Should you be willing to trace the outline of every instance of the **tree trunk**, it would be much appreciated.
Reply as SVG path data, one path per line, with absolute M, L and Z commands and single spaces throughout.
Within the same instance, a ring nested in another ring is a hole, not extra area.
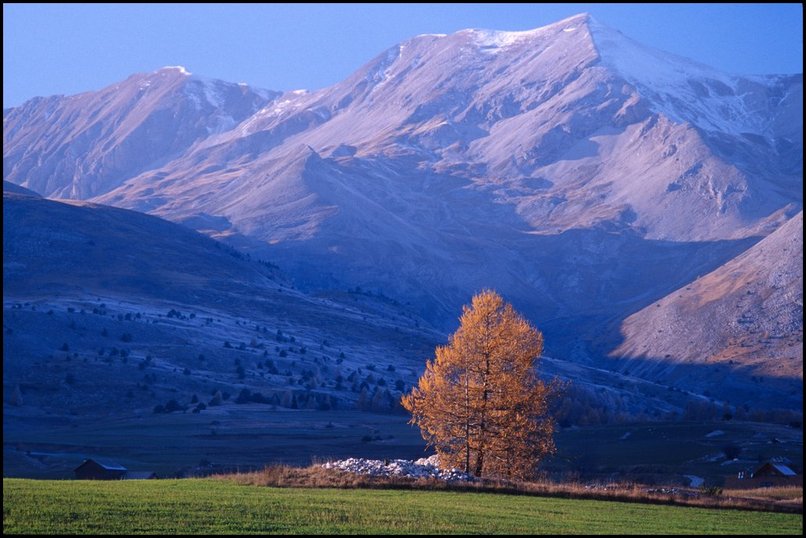
M 483 467 L 484 453 L 483 448 L 480 448 L 477 458 L 475 476 L 480 478 L 482 477 Z
M 464 472 L 470 474 L 470 413 L 469 390 L 469 377 L 466 372 L 465 379 L 465 465 Z

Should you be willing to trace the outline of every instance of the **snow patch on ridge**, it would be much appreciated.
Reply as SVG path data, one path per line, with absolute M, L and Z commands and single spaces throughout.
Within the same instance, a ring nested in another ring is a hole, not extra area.
M 645 95 L 654 111 L 662 114 L 679 123 L 690 122 L 703 130 L 734 134 L 751 133 L 763 135 L 764 126 L 759 123 L 758 115 L 748 108 L 739 89 L 739 77 L 727 74 L 701 63 L 680 56 L 643 45 L 588 16 L 587 23 L 594 44 L 604 67 L 610 68 Z
M 200 79 L 202 83 L 202 88 L 207 102 L 216 108 L 220 108 L 223 103 L 223 98 L 217 84 L 211 79 Z
M 458 34 L 469 34 L 476 45 L 484 53 L 493 54 L 519 43 L 540 38 L 550 37 L 558 34 L 560 30 L 564 33 L 571 33 L 579 29 L 581 25 L 591 18 L 588 14 L 584 13 L 567 18 L 555 23 L 533 29 L 520 31 L 507 31 L 480 29 L 461 30 Z
M 679 86 L 691 78 L 715 79 L 725 83 L 730 83 L 732 78 L 711 67 L 677 55 L 645 46 L 624 35 L 619 31 L 611 28 L 589 17 L 588 23 L 595 46 L 604 64 L 616 70 L 631 82 L 638 82 L 659 89 L 666 85 Z
M 175 66 L 165 66 L 159 70 L 177 70 L 182 74 L 188 76 L 192 74 L 192 73 L 187 70 L 184 66 L 179 65 Z
M 462 31 L 469 33 L 475 43 L 482 51 L 489 52 L 496 52 L 492 49 L 501 49 L 509 47 L 521 41 L 530 39 L 537 36 L 545 31 L 545 27 L 524 31 L 504 31 L 477 29 Z
M 203 109 L 202 96 L 207 103 L 215 108 L 221 108 L 224 103 L 224 98 L 221 93 L 221 82 L 210 78 L 198 76 L 193 76 L 189 84 L 185 86 L 184 91 L 185 95 L 192 101 L 196 110 Z
M 372 93 L 384 86 L 392 77 L 392 69 L 394 64 L 401 56 L 405 46 L 401 44 L 393 47 L 386 51 L 386 55 L 373 71 L 366 74 L 366 79 L 375 84 L 370 93 Z
M 260 125 L 265 121 L 271 118 L 281 116 L 289 112 L 300 108 L 306 100 L 300 99 L 310 94 L 307 90 L 293 90 L 286 93 L 269 103 L 243 122 L 238 129 L 238 136 L 247 136 L 258 130 L 255 126 Z

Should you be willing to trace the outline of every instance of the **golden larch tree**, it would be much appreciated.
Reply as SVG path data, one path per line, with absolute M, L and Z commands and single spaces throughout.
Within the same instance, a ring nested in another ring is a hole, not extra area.
M 549 404 L 556 391 L 557 385 L 543 383 L 537 376 L 536 365 L 543 348 L 543 335 L 520 315 L 494 291 L 486 290 L 474 296 L 470 306 L 464 305 L 459 328 L 451 336 L 447 345 L 436 347 L 434 359 L 427 362 L 425 372 L 411 392 L 404 396 L 401 403 L 413 415 L 409 422 L 417 425 L 428 445 L 434 447 L 443 467 L 462 469 L 479 477 L 500 477 L 525 479 L 533 476 L 541 459 L 556 450 L 553 440 L 554 422 L 548 411 Z

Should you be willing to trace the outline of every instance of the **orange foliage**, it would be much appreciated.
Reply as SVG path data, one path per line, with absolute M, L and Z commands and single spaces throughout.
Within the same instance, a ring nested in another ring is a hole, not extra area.
M 548 414 L 548 406 L 556 387 L 542 382 L 537 378 L 535 366 L 543 347 L 543 335 L 521 316 L 494 291 L 486 290 L 473 297 L 471 306 L 464 306 L 459 328 L 450 338 L 448 345 L 437 347 L 434 360 L 427 362 L 426 371 L 410 394 L 403 396 L 402 406 L 413 414 L 409 422 L 419 426 L 424 439 L 437 450 L 442 467 L 459 468 L 480 477 L 501 477 L 523 479 L 533 476 L 540 460 L 555 450 L 553 439 L 554 422 Z

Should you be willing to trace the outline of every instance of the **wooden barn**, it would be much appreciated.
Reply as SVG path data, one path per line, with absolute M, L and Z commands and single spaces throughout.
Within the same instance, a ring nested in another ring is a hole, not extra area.
M 123 479 L 127 472 L 126 468 L 116 463 L 94 459 L 87 459 L 80 465 L 74 469 L 75 479 L 94 480 L 118 480 Z
M 797 474 L 795 471 L 785 464 L 772 462 L 766 462 L 753 471 L 740 471 L 737 476 L 726 478 L 725 487 L 731 489 L 747 489 L 778 486 L 802 486 L 802 475 Z
M 123 477 L 124 480 L 134 480 L 153 479 L 157 479 L 158 477 L 156 473 L 152 471 L 127 471 Z
M 787 485 L 802 485 L 802 476 L 799 476 L 796 472 L 786 465 L 780 463 L 766 462 L 753 472 L 752 479 L 760 482 L 760 487 L 765 487 Z

